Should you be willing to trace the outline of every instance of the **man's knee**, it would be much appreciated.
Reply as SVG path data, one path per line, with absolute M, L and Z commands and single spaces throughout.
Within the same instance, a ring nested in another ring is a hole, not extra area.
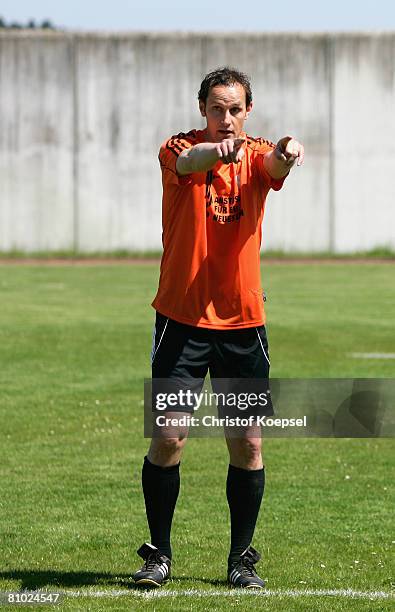
M 261 440 L 258 438 L 241 438 L 240 441 L 240 447 L 239 445 L 241 455 L 245 458 L 247 462 L 254 461 L 261 457 Z
M 231 440 L 228 440 L 228 445 L 231 463 L 237 467 L 240 467 L 246 469 L 258 469 L 262 467 L 261 442 L 261 438 L 249 438 L 239 438 Z
M 174 437 L 166 437 L 165 436 L 158 438 L 153 438 L 150 447 L 148 454 L 148 459 L 153 463 L 165 467 L 175 464 L 179 462 L 182 450 L 186 442 L 186 438 Z

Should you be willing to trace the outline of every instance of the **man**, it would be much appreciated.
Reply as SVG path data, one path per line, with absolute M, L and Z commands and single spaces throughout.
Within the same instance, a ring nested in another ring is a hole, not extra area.
M 157 310 L 152 355 L 152 378 L 172 381 L 189 378 L 198 381 L 198 389 L 209 370 L 212 379 L 267 379 L 270 367 L 260 275 L 261 226 L 266 197 L 270 189 L 279 190 L 294 163 L 303 164 L 304 147 L 291 137 L 284 137 L 276 145 L 262 138 L 252 139 L 242 130 L 252 108 L 251 88 L 247 75 L 226 67 L 211 72 L 203 79 L 198 96 L 200 113 L 206 119 L 206 128 L 172 137 L 162 145 L 159 155 L 163 186 L 163 251 L 159 288 L 152 306 Z M 238 437 L 224 430 L 230 459 L 226 486 L 231 522 L 231 543 L 228 561 L 228 581 L 233 587 L 262 588 L 265 582 L 257 575 L 254 566 L 260 556 L 251 544 L 264 490 L 264 469 L 261 453 L 261 439 L 254 425 Z M 179 468 L 182 449 L 186 441 L 185 431 L 161 431 L 154 435 L 143 466 L 142 483 L 152 543 L 143 545 L 138 552 L 146 563 L 132 576 L 138 585 L 159 586 L 170 576 L 171 559 L 170 531 L 180 484 Z M 168 415 L 186 413 L 186 407 L 177 406 Z

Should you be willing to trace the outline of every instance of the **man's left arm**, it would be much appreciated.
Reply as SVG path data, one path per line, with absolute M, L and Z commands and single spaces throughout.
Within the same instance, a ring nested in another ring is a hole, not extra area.
M 304 146 L 296 140 L 289 136 L 286 136 L 279 140 L 275 148 L 268 152 L 264 157 L 264 168 L 273 179 L 280 179 L 286 176 L 295 163 L 296 162 L 298 166 L 302 165 L 304 158 Z

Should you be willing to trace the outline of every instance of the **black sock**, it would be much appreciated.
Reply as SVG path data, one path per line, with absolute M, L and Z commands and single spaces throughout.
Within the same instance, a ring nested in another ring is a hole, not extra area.
M 241 553 L 251 544 L 263 495 L 265 482 L 265 475 L 264 468 L 256 470 L 246 470 L 229 465 L 226 487 L 226 493 L 230 511 L 231 521 L 231 544 L 228 562 L 229 566 L 233 565 L 239 558 Z
M 142 472 L 142 483 L 146 509 L 146 513 L 151 536 L 151 543 L 155 546 L 163 553 L 171 559 L 172 555 L 170 540 L 170 534 L 172 521 L 175 507 L 179 492 L 180 486 L 179 464 L 169 467 L 162 467 L 152 464 L 145 456 Z

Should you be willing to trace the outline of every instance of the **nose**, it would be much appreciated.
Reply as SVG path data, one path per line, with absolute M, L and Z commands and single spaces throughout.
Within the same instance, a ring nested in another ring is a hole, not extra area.
M 231 114 L 229 110 L 226 110 L 223 115 L 222 122 L 224 126 L 228 126 L 231 125 Z

